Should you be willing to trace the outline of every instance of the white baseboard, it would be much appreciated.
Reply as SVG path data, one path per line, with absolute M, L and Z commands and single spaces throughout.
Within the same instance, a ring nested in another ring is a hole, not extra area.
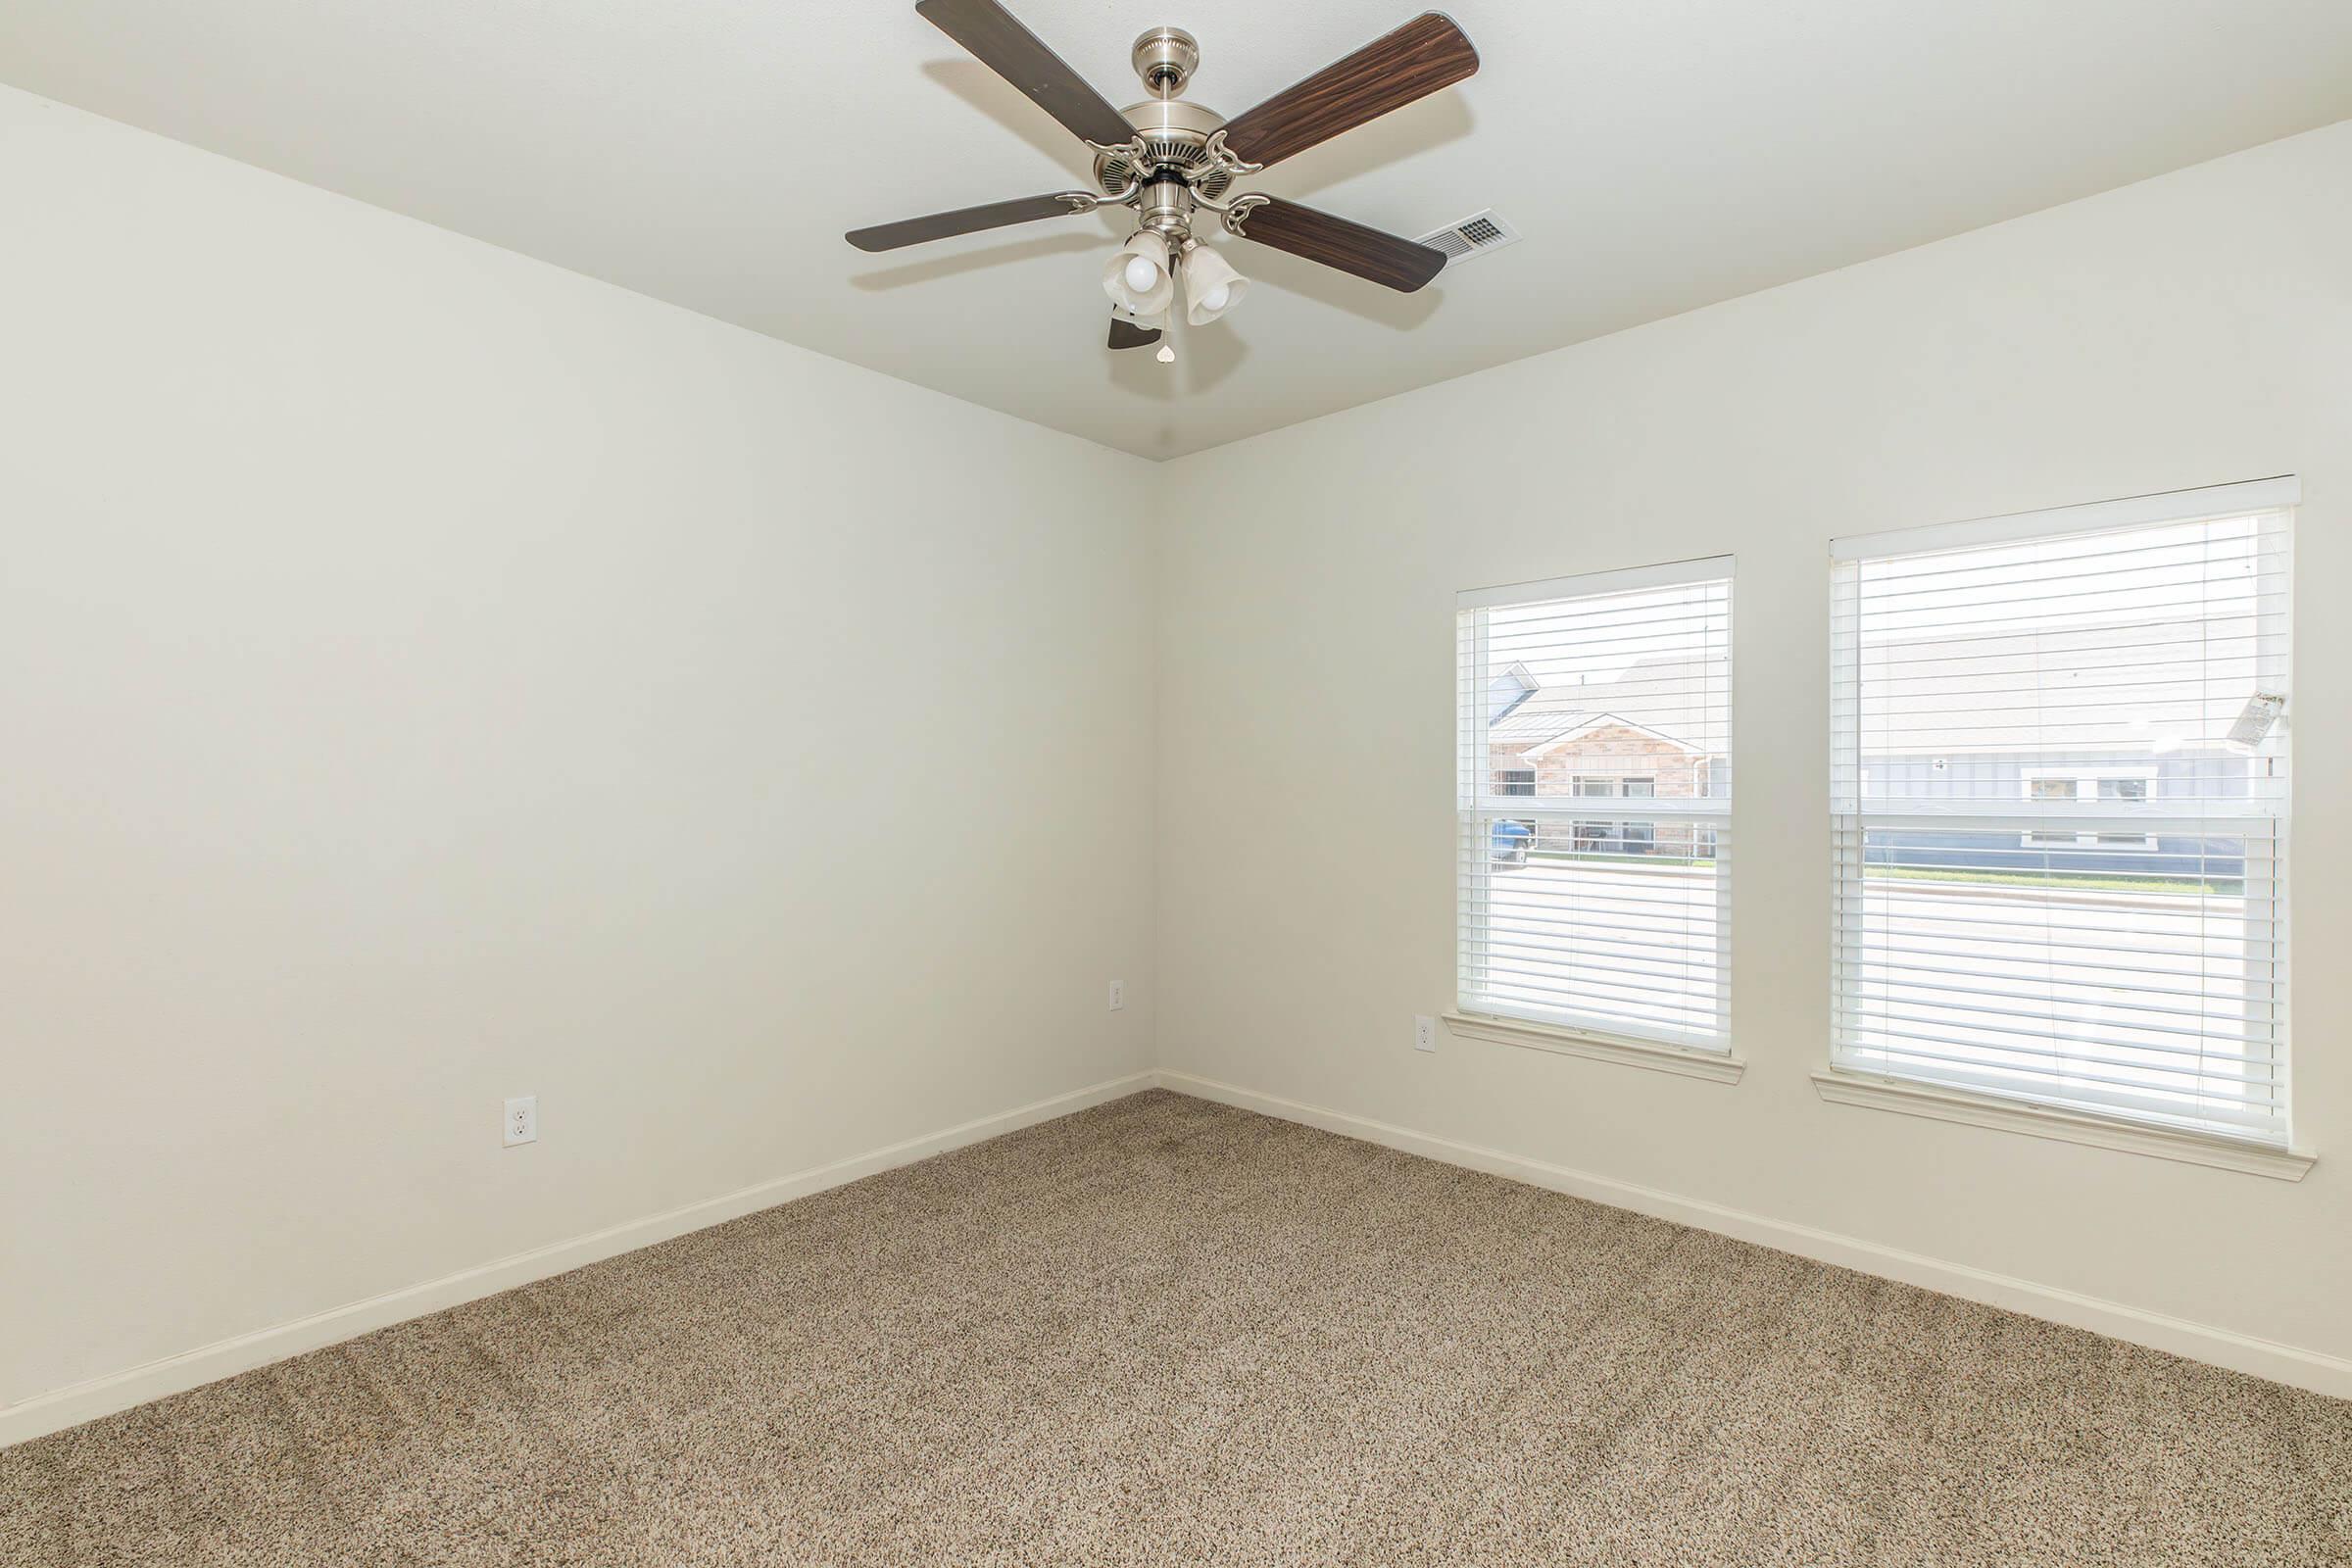
M 1153 1075 L 1160 1087 L 1726 1236 L 2339 1397 L 2352 1397 L 2352 1361 L 1882 1245 L 1451 1140 L 1162 1068 Z
M 2352 1397 L 2352 1361 L 1875 1244 L 1164 1069 L 1113 1080 L 745 1189 L 215 1344 L 0 1407 L 1 1447 L 444 1308 L 472 1300 L 874 1174 L 1157 1086 L 1959 1297 L 2340 1397 Z
M 485 1264 L 0 1406 L 0 1447 L 15 1444 L 435 1311 L 492 1295 L 871 1175 L 1059 1117 L 1153 1086 L 1154 1074 L 1146 1072 L 1093 1086 L 644 1218 L 505 1257 Z

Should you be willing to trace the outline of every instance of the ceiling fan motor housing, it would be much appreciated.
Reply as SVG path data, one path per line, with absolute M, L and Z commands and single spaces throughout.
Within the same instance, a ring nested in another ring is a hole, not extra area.
M 1150 180 L 1157 170 L 1189 177 L 1199 193 L 1216 201 L 1233 182 L 1231 171 L 1217 165 L 1207 149 L 1208 136 L 1225 124 L 1224 117 L 1194 103 L 1179 99 L 1157 99 L 1130 106 L 1122 112 L 1134 128 L 1149 159 L 1149 167 L 1137 169 L 1128 146 L 1096 155 L 1095 165 L 1098 186 L 1105 196 L 1115 195 L 1137 180 Z

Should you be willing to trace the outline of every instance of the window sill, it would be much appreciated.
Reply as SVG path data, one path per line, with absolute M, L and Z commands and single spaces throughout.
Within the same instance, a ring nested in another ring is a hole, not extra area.
M 1825 1070 L 1811 1074 L 1821 1101 L 2025 1134 L 2291 1181 L 2300 1181 L 2316 1161 L 2314 1154 L 2183 1131 L 2135 1125 L 2090 1115 L 1924 1085 Z
M 1443 1018 L 1450 1033 L 1458 1037 L 1550 1052 L 1728 1084 L 1740 1082 L 1746 1061 L 1731 1054 L 1615 1039 L 1558 1026 L 1494 1016 L 1447 1012 Z

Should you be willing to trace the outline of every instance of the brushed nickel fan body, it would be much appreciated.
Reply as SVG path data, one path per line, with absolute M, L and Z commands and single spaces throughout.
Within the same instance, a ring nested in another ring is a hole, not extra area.
M 853 231 L 846 238 L 861 250 L 882 251 L 949 236 L 1111 206 L 1134 208 L 1140 231 L 1159 237 L 1173 256 L 1196 244 L 1194 226 L 1204 210 L 1235 234 L 1406 293 L 1424 286 L 1446 264 L 1445 252 L 1265 194 L 1226 195 L 1236 180 L 1466 77 L 1477 71 L 1477 52 L 1448 17 L 1428 12 L 1232 120 L 1180 96 L 1200 63 L 1198 41 L 1181 27 L 1150 27 L 1134 42 L 1130 59 L 1151 97 L 1117 111 L 996 0 L 916 0 L 915 9 L 1079 137 L 1093 152 L 1094 188 L 988 204 Z M 1110 347 L 1138 347 L 1159 337 L 1114 316 Z
M 1136 41 L 1131 51 L 1131 62 L 1149 90 L 1160 98 L 1176 98 L 1200 64 L 1198 39 L 1180 27 L 1164 25 L 1145 30 Z
M 1224 194 L 1238 174 L 1234 163 L 1217 159 L 1210 147 L 1211 138 L 1224 127 L 1224 118 L 1199 104 L 1181 99 L 1148 101 L 1126 107 L 1121 113 L 1136 128 L 1135 142 L 1096 154 L 1095 171 L 1100 192 L 1106 198 L 1115 197 L 1127 184 L 1155 175 L 1171 175 L 1185 179 L 1201 195 L 1214 199 Z
M 1195 213 L 1202 207 L 1221 215 L 1231 211 L 1217 202 L 1239 176 L 1259 168 L 1235 158 L 1220 146 L 1225 116 L 1179 96 L 1201 59 L 1197 39 L 1182 28 L 1164 25 L 1147 29 L 1133 44 L 1130 60 L 1152 97 L 1119 111 L 1134 132 L 1131 140 L 1114 147 L 1096 146 L 1094 166 L 1100 201 L 1136 208 L 1141 228 L 1157 233 L 1178 249 L 1191 240 Z

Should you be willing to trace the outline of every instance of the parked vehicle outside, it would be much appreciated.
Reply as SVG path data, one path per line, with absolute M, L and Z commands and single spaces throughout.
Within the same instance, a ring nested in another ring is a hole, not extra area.
M 1534 823 L 1508 819 L 1494 821 L 1491 835 L 1491 853 L 1495 864 L 1524 865 L 1536 836 Z

